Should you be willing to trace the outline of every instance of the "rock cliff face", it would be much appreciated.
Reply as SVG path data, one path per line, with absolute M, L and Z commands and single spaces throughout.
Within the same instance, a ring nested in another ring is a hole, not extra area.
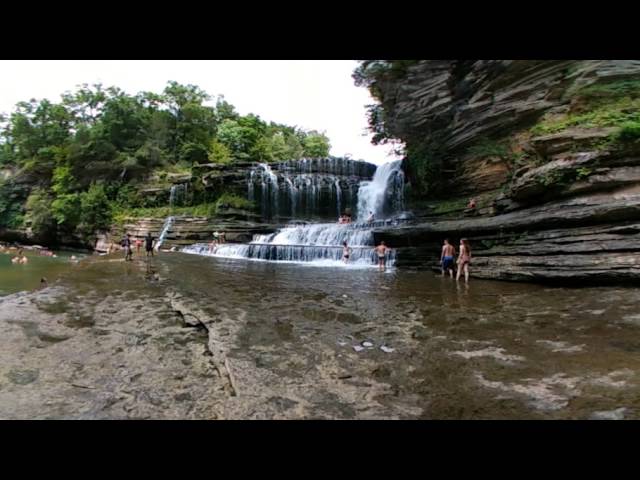
M 372 92 L 379 98 L 382 114 L 378 114 L 378 130 L 405 143 L 407 153 L 405 163 L 418 224 L 397 231 L 380 229 L 375 236 L 401 248 L 398 265 L 437 267 L 442 238 L 469 237 L 473 250 L 473 274 L 480 277 L 510 280 L 640 281 L 640 71 L 640 61 L 510 61 L 506 60 L 448 61 L 415 61 L 399 72 L 375 61 L 365 69 Z M 477 199 L 478 210 L 470 213 L 465 207 L 471 196 Z

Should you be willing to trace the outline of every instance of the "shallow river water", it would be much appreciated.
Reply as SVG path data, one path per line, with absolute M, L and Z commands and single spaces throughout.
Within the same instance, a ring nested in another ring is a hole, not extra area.
M 131 302 L 148 297 L 162 298 L 171 290 L 196 307 L 225 317 L 231 331 L 222 333 L 238 393 L 226 407 L 226 418 L 320 418 L 537 419 L 640 418 L 640 294 L 637 290 L 618 287 L 568 289 L 536 285 L 473 280 L 467 286 L 425 271 L 390 270 L 384 273 L 369 269 L 252 262 L 167 252 L 146 263 L 141 259 L 126 265 L 114 256 L 93 259 L 58 283 L 83 295 L 106 296 L 117 290 L 129 290 Z M 147 316 L 145 323 L 152 326 L 157 319 Z
M 328 268 L 215 259 L 174 254 L 163 257 L 168 276 L 185 295 L 246 313 L 247 323 L 240 332 L 235 354 L 272 367 L 275 374 L 302 378 L 319 356 L 328 355 L 335 373 L 345 385 L 371 382 L 381 404 L 397 404 L 396 415 L 438 418 L 541 418 L 638 417 L 640 356 L 640 295 L 636 289 L 608 288 L 565 289 L 534 285 L 472 280 L 468 286 L 430 273 L 395 270 L 382 273 L 372 269 Z M 341 406 L 337 401 L 337 416 L 355 416 L 357 404 Z M 362 341 L 368 341 L 374 345 L 356 352 Z M 381 351 L 382 345 L 394 351 Z

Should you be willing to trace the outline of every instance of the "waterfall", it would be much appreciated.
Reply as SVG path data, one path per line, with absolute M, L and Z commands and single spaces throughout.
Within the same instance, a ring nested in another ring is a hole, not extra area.
M 224 244 L 219 246 L 214 253 L 210 253 L 208 244 L 195 244 L 183 248 L 182 252 L 201 255 L 229 258 L 296 263 L 309 263 L 318 265 L 341 266 L 345 265 L 342 261 L 342 242 L 346 241 L 351 249 L 351 253 L 348 265 L 360 267 L 375 267 L 377 263 L 374 247 L 374 241 L 371 229 L 368 225 L 313 224 L 306 226 L 287 227 L 273 234 L 263 235 L 255 235 L 252 242 L 248 244 Z M 395 251 L 391 251 L 387 259 L 387 265 L 391 266 L 395 264 Z
M 335 158 L 282 162 L 278 164 L 259 164 L 251 170 L 248 176 L 248 195 L 250 200 L 258 197 L 254 188 L 261 188 L 262 211 L 265 218 L 278 217 L 280 206 L 295 219 L 297 215 L 303 215 L 312 220 L 323 215 L 335 219 L 346 208 L 358 207 L 358 222 L 348 224 L 328 223 L 316 223 L 284 227 L 274 233 L 255 235 L 250 243 L 244 244 L 225 243 L 220 245 L 212 252 L 208 244 L 202 243 L 183 247 L 182 252 L 208 256 L 265 261 L 304 263 L 319 265 L 344 266 L 342 242 L 347 242 L 351 252 L 347 266 L 376 267 L 377 261 L 374 246 L 373 228 L 397 224 L 403 220 L 398 217 L 385 218 L 401 211 L 403 207 L 404 174 L 401 169 L 401 162 L 392 162 L 376 168 L 368 163 Z M 391 250 L 387 259 L 387 265 L 395 265 L 395 251 Z M 376 221 L 372 223 L 365 222 L 370 210 L 375 213 Z
M 169 202 L 169 206 L 172 207 L 178 202 L 183 205 L 187 204 L 188 183 L 173 185 L 170 187 Z
M 276 219 L 284 217 L 295 218 L 302 215 L 318 220 L 334 220 L 339 213 L 346 208 L 356 209 L 357 191 L 359 183 L 364 180 L 371 180 L 376 169 L 375 165 L 366 162 L 340 158 L 328 158 L 324 159 L 306 159 L 267 164 L 256 164 L 247 175 L 247 198 L 259 204 L 263 219 Z
M 404 207 L 404 174 L 401 168 L 401 161 L 395 161 L 384 164 L 377 169 L 371 181 L 367 182 L 363 182 L 358 191 L 358 220 L 365 220 L 371 211 L 377 219 L 389 214 L 399 213 Z
M 155 249 L 158 250 L 161 245 L 164 241 L 165 237 L 168 232 L 174 221 L 174 217 L 172 216 L 168 216 L 170 217 L 167 217 L 164 223 L 156 244 Z

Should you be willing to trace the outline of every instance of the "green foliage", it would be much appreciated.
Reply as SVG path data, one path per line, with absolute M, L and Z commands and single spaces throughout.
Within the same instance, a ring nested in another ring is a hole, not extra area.
M 467 149 L 467 152 L 472 155 L 480 158 L 495 157 L 506 158 L 510 156 L 510 148 L 502 142 L 492 141 L 488 139 L 483 139 L 483 140 Z
M 572 127 L 588 128 L 609 127 L 623 127 L 628 124 L 640 122 L 640 99 L 636 99 L 629 101 L 624 99 L 613 102 L 603 104 L 583 113 L 570 113 L 559 118 L 540 122 L 531 129 L 532 135 L 543 135 L 555 133 L 565 130 Z
M 563 181 L 565 177 L 562 171 L 551 171 L 539 176 L 537 179 L 538 183 L 544 186 L 560 185 L 564 183 Z
M 216 211 L 225 208 L 243 209 L 250 210 L 254 208 L 254 204 L 250 201 L 243 197 L 227 193 L 224 193 L 215 203 L 216 207 Z
M 78 224 L 80 216 L 80 196 L 76 192 L 71 194 L 60 194 L 55 197 L 51 204 L 51 212 L 53 217 L 58 225 L 62 225 L 71 231 Z
M 329 139 L 325 134 L 314 131 L 310 131 L 306 136 L 303 141 L 304 154 L 306 157 L 317 158 L 327 157 L 329 155 L 330 147 Z
M 576 180 L 579 180 L 587 177 L 591 175 L 593 172 L 590 168 L 585 167 L 581 167 L 576 169 Z
M 617 139 L 622 142 L 631 142 L 640 139 L 640 121 L 629 121 L 622 124 L 621 128 L 617 135 Z
M 213 163 L 228 164 L 232 162 L 231 153 L 228 147 L 216 140 L 211 142 L 210 148 L 208 154 L 208 160 Z
M 626 79 L 624 80 L 616 80 L 608 82 L 589 85 L 577 91 L 574 95 L 576 99 L 595 105 L 603 103 L 626 98 L 631 99 L 635 99 L 640 97 L 640 80 L 634 79 Z
M 29 223 L 34 234 L 42 238 L 49 238 L 55 234 L 56 230 L 56 224 L 54 220 L 51 206 L 52 200 L 50 196 L 43 189 L 35 188 L 29 196 L 26 202 L 26 221 Z
M 113 213 L 113 221 L 119 224 L 123 224 L 127 218 L 160 218 L 170 216 L 194 216 L 213 217 L 228 208 L 248 210 L 253 210 L 255 205 L 243 197 L 226 193 L 216 199 L 216 201 L 189 206 L 179 207 L 171 207 L 167 206 L 151 208 L 117 208 Z
M 206 163 L 208 159 L 208 152 L 206 146 L 199 143 L 189 142 L 182 145 L 180 152 L 180 160 L 192 164 L 202 163 Z
M 81 210 L 80 219 L 81 231 L 88 236 L 99 230 L 107 230 L 111 224 L 112 218 L 111 206 L 106 194 L 105 189 L 103 184 L 92 183 L 88 190 L 80 195 Z
M 23 205 L 25 198 L 23 198 L 21 189 L 10 181 L 6 181 L 0 180 L 0 227 L 13 228 L 17 228 L 21 227 L 24 221 L 23 209 Z
M 169 200 L 161 191 L 166 185 L 169 173 L 190 173 L 194 164 L 211 162 L 224 164 L 244 160 L 270 162 L 311 157 L 327 157 L 329 152 L 329 140 L 324 134 L 275 123 L 267 123 L 254 114 L 241 115 L 220 95 L 212 106 L 210 95 L 195 85 L 184 85 L 171 81 L 161 93 L 145 92 L 131 95 L 116 87 L 82 85 L 72 92 L 65 92 L 58 103 L 47 100 L 33 100 L 18 103 L 11 115 L 0 115 L 0 166 L 9 166 L 21 180 L 20 187 L 6 182 L 0 183 L 0 227 L 17 227 L 26 223 L 42 234 L 81 234 L 90 237 L 92 229 L 105 228 L 111 218 L 129 210 L 150 208 Z M 193 211 L 214 214 L 218 205 L 209 192 L 196 182 L 187 201 L 200 204 Z M 248 207 L 240 200 L 229 197 L 223 201 L 238 208 Z M 142 185 L 150 190 L 142 192 Z
M 467 205 L 467 199 L 463 198 L 461 199 L 456 199 L 447 201 L 443 201 L 438 203 L 433 210 L 433 213 L 439 215 L 448 213 L 459 212 L 463 211 Z

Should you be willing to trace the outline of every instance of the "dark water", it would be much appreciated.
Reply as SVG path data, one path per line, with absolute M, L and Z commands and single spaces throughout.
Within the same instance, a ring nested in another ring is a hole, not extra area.
M 239 331 L 227 337 L 229 357 L 234 363 L 242 392 L 237 404 L 254 399 L 256 406 L 237 415 L 248 418 L 260 408 L 261 396 L 272 399 L 283 412 L 296 411 L 302 418 L 384 418 L 539 419 L 640 418 L 640 295 L 637 290 L 616 287 L 573 289 L 474 280 L 467 286 L 429 272 L 395 270 L 382 273 L 374 270 L 253 262 L 167 252 L 146 263 L 141 260 L 127 265 L 114 257 L 93 259 L 76 273 L 66 276 L 63 282 L 87 293 L 94 289 L 107 296 L 111 290 L 130 290 L 132 297 L 141 292 L 161 297 L 174 290 L 210 314 L 230 316 Z M 370 341 L 373 346 L 356 351 L 363 341 Z

